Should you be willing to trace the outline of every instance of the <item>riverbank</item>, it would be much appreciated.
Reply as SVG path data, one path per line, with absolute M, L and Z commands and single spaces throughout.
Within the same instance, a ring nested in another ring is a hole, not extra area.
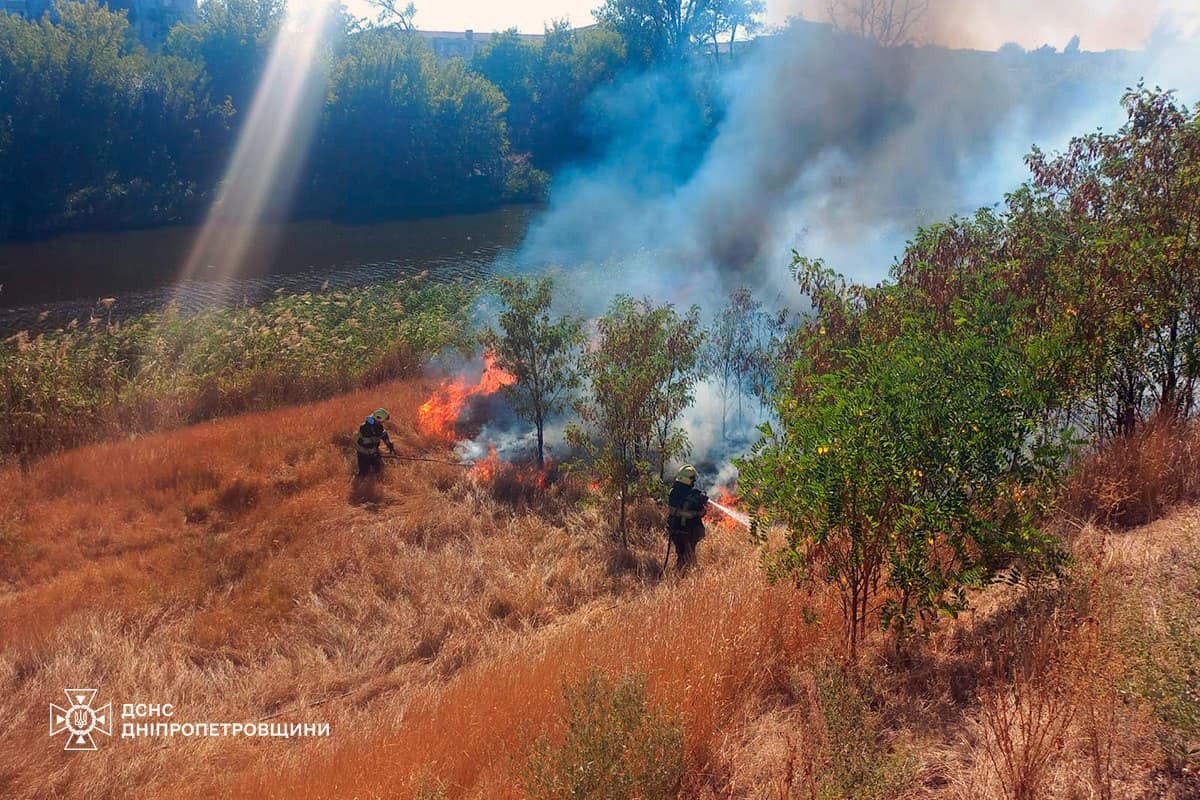
M 502 263 L 521 242 L 531 220 L 541 207 L 536 205 L 507 205 L 487 212 L 359 224 L 314 220 L 255 226 L 251 248 L 234 280 L 217 280 L 229 270 L 213 268 L 181 283 L 178 276 L 201 229 L 189 226 L 65 235 L 35 242 L 0 244 L 0 337 L 24 330 L 35 333 L 69 325 L 72 319 L 85 320 L 99 298 L 114 298 L 114 317 L 125 319 L 161 310 L 172 302 L 188 313 L 273 298 L 275 292 L 300 293 L 327 288 L 348 289 L 384 282 L 425 271 L 443 279 L 477 278 Z
M 144 434 L 233 413 L 320 398 L 415 372 L 431 356 L 447 348 L 472 349 L 470 316 L 478 285 L 470 281 L 435 281 L 419 276 L 375 286 L 284 295 L 256 306 L 218 309 L 189 316 L 175 307 L 123 321 L 104 316 L 113 304 L 99 304 L 96 315 L 60 330 L 34 334 L 20 333 L 0 342 L 0 457 L 33 460 L 56 450 L 133 433 Z

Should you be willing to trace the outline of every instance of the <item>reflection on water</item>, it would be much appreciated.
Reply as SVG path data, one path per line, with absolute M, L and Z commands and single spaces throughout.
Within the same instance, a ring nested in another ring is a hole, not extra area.
M 76 318 L 84 322 L 100 298 L 114 297 L 113 316 L 126 317 L 157 310 L 173 300 L 185 311 L 261 301 L 280 291 L 289 293 L 346 288 L 385 281 L 427 270 L 436 278 L 474 277 L 502 267 L 520 241 L 536 208 L 511 206 L 486 213 L 365 225 L 345 225 L 327 222 L 296 222 L 266 227 L 256 237 L 241 278 L 223 281 L 198 279 L 178 284 L 173 282 L 198 230 L 190 227 L 67 236 L 41 242 L 0 245 L 0 333 L 59 328 Z

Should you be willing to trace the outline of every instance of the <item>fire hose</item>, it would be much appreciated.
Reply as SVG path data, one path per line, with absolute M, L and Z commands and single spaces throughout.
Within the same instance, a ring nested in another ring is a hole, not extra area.
M 407 456 L 392 453 L 388 454 L 380 454 L 382 458 L 387 458 L 395 460 L 434 463 L 466 468 L 470 468 L 474 466 L 473 462 L 450 461 L 448 460 L 417 456 Z

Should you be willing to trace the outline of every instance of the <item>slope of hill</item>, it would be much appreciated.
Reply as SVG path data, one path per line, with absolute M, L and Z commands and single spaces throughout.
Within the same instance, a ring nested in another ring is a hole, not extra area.
M 349 434 L 363 411 L 383 402 L 394 410 L 393 434 L 400 453 L 446 459 L 446 444 L 417 434 L 416 410 L 433 385 L 415 380 L 309 405 L 232 418 L 170 433 L 62 453 L 0 480 L 0 714 L 9 724 L 0 744 L 0 795 L 7 797 L 521 797 L 524 754 L 535 736 L 562 731 L 563 687 L 594 669 L 645 674 L 650 702 L 681 714 L 685 797 L 1003 796 L 1014 774 L 1042 769 L 1041 784 L 1056 797 L 1186 797 L 1197 788 L 1186 761 L 1199 729 L 1194 679 L 1200 666 L 1200 513 L 1188 509 L 1129 533 L 1085 529 L 1070 536 L 1076 564 L 1061 583 L 993 587 L 977 599 L 976 611 L 943 625 L 927 644 L 900 652 L 881 639 L 847 672 L 831 597 L 766 581 L 741 533 L 717 526 L 702 546 L 702 570 L 662 580 L 656 508 L 637 509 L 635 545 L 626 553 L 608 537 L 608 510 L 581 482 L 561 478 L 534 492 L 527 477 L 507 468 L 492 474 L 432 462 L 393 462 L 377 491 L 351 489 Z M 99 703 L 172 703 L 175 722 L 329 723 L 329 738 L 215 737 L 126 738 L 98 736 L 99 753 L 68 753 L 46 731 L 46 707 L 76 686 L 97 687 Z

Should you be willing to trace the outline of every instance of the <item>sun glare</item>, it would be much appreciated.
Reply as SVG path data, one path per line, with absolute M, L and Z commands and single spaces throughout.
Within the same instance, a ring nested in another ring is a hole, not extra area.
M 330 5 L 322 0 L 289 0 L 286 19 L 273 47 L 215 201 L 181 271 L 181 281 L 198 278 L 225 280 L 261 269 L 263 265 L 249 263 L 248 257 L 270 259 L 274 240 L 264 222 L 287 212 L 295 185 L 295 179 L 310 143 L 318 108 L 324 68 L 319 49 L 330 19 Z

